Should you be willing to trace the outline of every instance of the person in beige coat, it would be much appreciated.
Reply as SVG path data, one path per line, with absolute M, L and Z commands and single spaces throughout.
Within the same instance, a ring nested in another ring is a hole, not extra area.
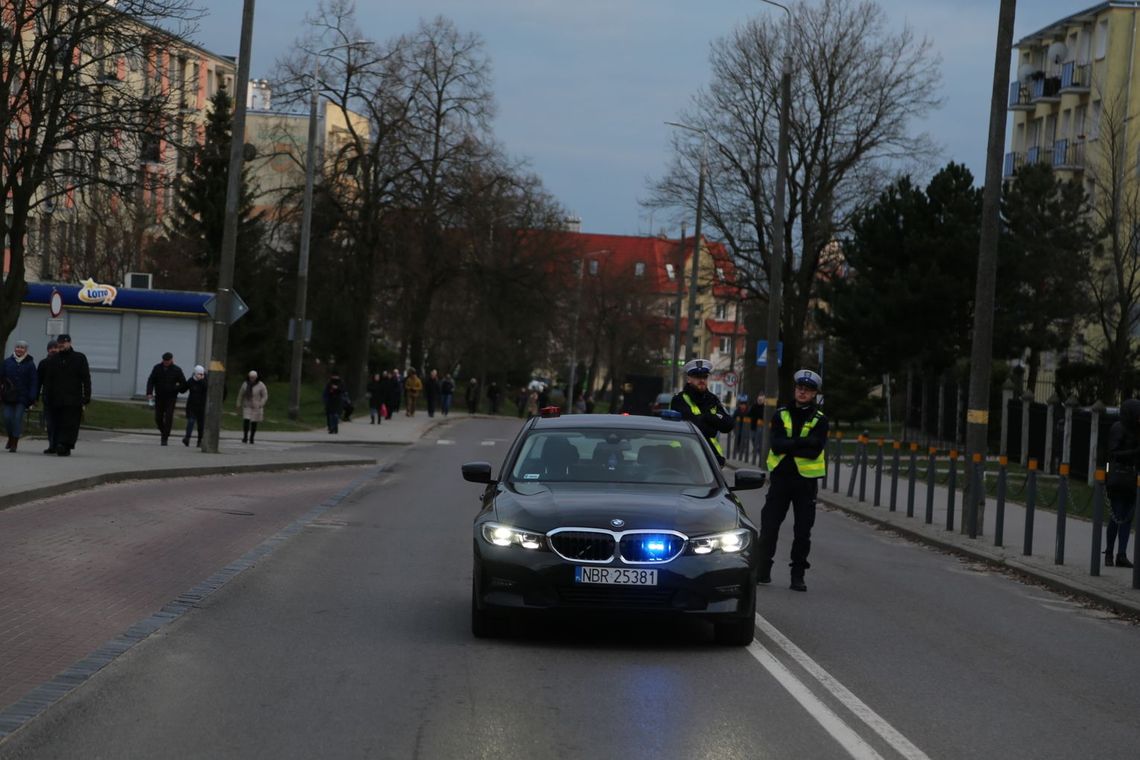
M 242 413 L 243 425 L 243 443 L 253 444 L 259 422 L 263 420 L 264 409 L 268 400 L 268 390 L 264 383 L 259 380 L 257 371 L 249 371 L 247 382 L 243 382 L 238 395 L 237 408 Z

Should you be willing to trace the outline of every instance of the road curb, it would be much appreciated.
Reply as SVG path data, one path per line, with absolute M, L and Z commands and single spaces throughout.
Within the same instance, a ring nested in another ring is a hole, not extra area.
M 1062 573 L 1052 572 L 1036 563 L 1026 560 L 1020 554 L 1008 555 L 999 548 L 992 548 L 965 543 L 974 539 L 955 540 L 938 536 L 918 526 L 910 527 L 907 523 L 878 516 L 864 508 L 843 503 L 844 497 L 820 493 L 817 500 L 837 510 L 904 535 L 929 546 L 950 552 L 1028 577 L 1051 589 L 1083 598 L 1121 614 L 1133 617 L 1140 615 L 1140 593 L 1135 600 L 1114 593 L 1107 589 L 1100 589 Z
M 350 466 L 372 466 L 379 463 L 378 459 L 356 458 L 350 459 L 222 465 L 144 470 L 130 470 L 102 473 L 68 481 L 62 481 L 53 485 L 0 496 L 0 510 L 50 497 L 107 484 L 132 481 L 154 480 L 184 477 L 199 477 L 216 475 L 282 471 Z

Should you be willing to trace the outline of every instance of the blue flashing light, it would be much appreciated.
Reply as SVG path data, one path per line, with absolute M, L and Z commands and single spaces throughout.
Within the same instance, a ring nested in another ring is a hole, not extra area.
M 660 554 L 666 551 L 666 545 L 664 541 L 657 539 L 659 540 L 651 540 L 646 542 L 645 547 L 648 552 L 652 554 Z
M 663 410 L 660 415 L 661 419 L 668 420 L 678 421 L 682 420 L 682 414 L 678 411 L 669 409 L 667 410 Z

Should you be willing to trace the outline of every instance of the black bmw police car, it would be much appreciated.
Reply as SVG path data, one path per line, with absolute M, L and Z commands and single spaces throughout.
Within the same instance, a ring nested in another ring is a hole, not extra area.
M 765 483 L 765 472 L 739 470 L 731 487 L 725 480 L 707 443 L 689 421 L 663 419 L 643 416 L 586 415 L 534 417 L 522 426 L 496 479 L 488 462 L 471 462 L 461 467 L 465 480 L 486 484 L 481 510 L 474 521 L 474 559 L 471 615 L 474 636 L 494 636 L 511 615 L 531 611 L 653 612 L 697 615 L 713 621 L 718 642 L 746 646 L 753 638 L 757 567 L 756 530 L 733 491 L 758 488 Z

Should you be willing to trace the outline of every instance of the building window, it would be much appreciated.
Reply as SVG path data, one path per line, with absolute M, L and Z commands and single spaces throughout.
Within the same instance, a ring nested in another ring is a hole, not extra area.
M 723 303 L 717 303 L 715 307 L 715 319 L 719 320 L 723 320 L 727 318 L 727 305 Z
M 665 266 L 668 279 L 672 281 L 676 279 L 676 272 L 673 264 L 667 263 Z
M 720 337 L 718 340 L 718 349 L 721 354 L 729 354 L 731 351 L 731 337 Z
M 725 276 L 723 268 L 718 266 L 716 269 L 716 276 L 718 280 L 723 282 L 725 280 Z
M 588 271 L 591 276 L 597 276 L 599 269 L 599 262 L 596 260 L 590 260 L 588 266 Z
M 644 262 L 635 262 L 634 271 L 634 275 L 639 278 L 644 276 L 646 266 Z
M 1097 25 L 1095 43 L 1095 58 L 1099 60 L 1104 58 L 1107 52 L 1108 32 L 1108 18 L 1100 20 Z

